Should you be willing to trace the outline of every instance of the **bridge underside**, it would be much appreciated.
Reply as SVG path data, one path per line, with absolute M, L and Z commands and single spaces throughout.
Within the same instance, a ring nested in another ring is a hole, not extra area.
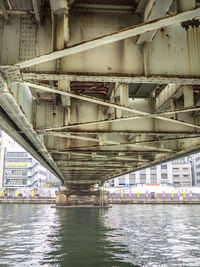
M 67 185 L 70 189 L 87 190 L 94 184 L 102 184 L 105 180 L 199 151 L 200 145 L 200 9 L 197 1 L 189 0 L 166 1 L 154 0 L 108 0 L 79 0 L 63 1 L 31 0 L 21 1 L 1 1 L 0 30 L 0 127 L 9 134 L 50 170 L 59 177 L 63 185 Z

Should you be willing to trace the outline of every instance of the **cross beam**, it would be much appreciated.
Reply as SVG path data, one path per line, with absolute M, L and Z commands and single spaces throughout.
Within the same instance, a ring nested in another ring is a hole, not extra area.
M 171 149 L 159 148 L 151 146 L 146 146 L 142 145 L 141 148 L 139 145 L 131 143 L 122 143 L 114 141 L 113 141 L 106 140 L 102 142 L 106 144 L 107 145 L 114 145 L 121 146 L 121 145 L 130 147 L 134 147 L 142 150 L 145 149 L 160 151 L 164 151 L 171 152 L 173 151 Z M 66 138 L 82 140 L 82 141 L 95 142 L 99 143 L 100 141 L 99 139 L 95 138 L 85 137 L 76 135 L 72 135 L 67 133 L 51 132 L 49 132 L 46 134 L 59 137 Z
M 175 123 L 183 125 L 200 129 L 200 125 L 193 124 L 178 120 L 165 117 L 162 116 L 157 114 L 153 114 L 146 112 L 127 107 L 120 105 L 101 100 L 93 97 L 83 96 L 85 95 L 80 95 L 69 92 L 63 91 L 59 89 L 56 87 L 48 86 L 44 86 L 46 85 L 36 83 L 24 82 L 24 84 L 30 87 L 44 91 L 45 91 L 66 96 L 68 96 L 85 101 L 110 107 L 114 108 L 119 109 L 133 113 L 134 113 L 147 117 L 158 119 Z M 137 117 L 140 118 L 142 117 Z
M 141 111 L 131 108 L 116 104 L 101 100 L 97 98 L 73 93 L 64 91 L 61 90 L 56 87 L 50 86 L 46 86 L 41 84 L 26 82 L 23 83 L 28 86 L 36 89 L 53 93 L 71 97 L 81 100 L 86 101 L 93 103 L 110 107 L 119 109 L 133 113 L 139 114 L 142 115 L 146 115 L 146 116 L 150 115 L 149 113 Z
M 113 74 L 109 74 L 89 73 L 85 74 L 75 73 L 67 73 L 63 74 L 51 73 L 27 73 L 23 72 L 22 75 L 23 79 L 27 81 L 30 80 L 48 80 L 57 81 L 61 80 L 72 81 L 78 81 L 82 82 L 86 81 L 95 82 L 102 82 L 125 83 L 139 83 L 162 84 L 169 84 L 169 83 L 189 85 L 195 85 L 200 84 L 200 77 L 186 76 L 180 76 L 182 75 L 175 76 L 171 75 L 167 76 L 154 75 L 144 76 L 125 74 L 117 74 L 119 75 Z
M 61 126 L 49 128 L 38 129 L 37 132 L 49 131 L 54 130 L 59 130 L 70 129 L 83 126 L 89 126 L 103 124 L 105 123 L 118 122 L 130 120 L 139 119 L 142 117 L 140 116 L 130 116 L 132 117 L 128 117 L 117 119 L 110 119 L 109 121 L 109 119 L 97 121 L 81 123 L 78 123 L 65 126 Z
M 153 0 L 155 1 L 148 1 L 145 11 L 146 16 L 145 17 L 145 22 L 151 21 L 156 19 L 160 19 L 160 18 L 165 16 L 171 5 L 173 1 L 173 0 L 162 1 L 158 0 Z M 147 32 L 141 35 L 137 41 L 137 44 L 143 44 L 144 42 L 148 42 L 152 40 L 156 33 L 156 31 L 150 31 L 152 32 Z M 151 6 L 149 9 L 149 5 Z
M 128 116 L 130 117 L 126 117 L 117 119 L 110 119 L 95 121 L 88 122 L 82 123 L 77 123 L 69 125 L 64 126 L 60 126 L 48 128 L 37 129 L 37 132 L 49 131 L 60 130 L 71 129 L 79 127 L 90 126 L 102 124 L 107 123 L 119 122 L 124 121 L 140 119 L 143 117 L 141 116 Z M 195 112 L 200 110 L 200 106 L 196 106 L 194 107 L 189 107 L 181 109 L 171 110 L 159 113 L 155 113 L 155 114 L 160 115 L 168 115 L 178 113 Z M 95 133 L 94 131 L 91 133 Z M 181 134 L 181 131 L 180 133 L 177 134 Z M 125 133 L 124 131 L 123 134 Z M 181 123 L 183 123 L 182 121 Z
M 23 61 L 15 64 L 19 66 L 21 69 L 33 66 L 42 63 L 57 59 L 63 57 L 71 55 L 104 45 L 116 42 L 127 38 L 136 36 L 147 32 L 156 30 L 165 27 L 192 19 L 199 16 L 200 8 L 195 9 L 180 13 L 176 15 L 170 16 L 160 19 L 149 22 L 139 25 L 134 26 L 120 31 L 115 33 L 103 36 L 81 43 L 72 46 L 65 49 L 54 52 Z

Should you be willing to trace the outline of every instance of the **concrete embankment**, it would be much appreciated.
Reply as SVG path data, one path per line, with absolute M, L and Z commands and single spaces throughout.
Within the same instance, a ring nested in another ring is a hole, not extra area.
M 168 199 L 163 200 L 159 199 L 155 199 L 141 200 L 143 199 L 137 200 L 128 200 L 114 199 L 110 199 L 109 202 L 111 204 L 200 204 L 200 200 L 194 200 L 196 199 L 188 200 L 178 200 Z
M 0 199 L 0 204 L 55 204 L 56 199 Z
M 122 199 L 110 199 L 109 202 L 109 204 L 200 204 L 200 200 L 196 199 L 187 200 L 189 199 L 182 200 L 164 199 L 165 200 L 159 199 L 147 199 L 149 200 L 137 199 L 128 200 Z M 51 198 L 52 199 L 0 199 L 0 204 L 55 204 L 56 202 L 56 200 Z

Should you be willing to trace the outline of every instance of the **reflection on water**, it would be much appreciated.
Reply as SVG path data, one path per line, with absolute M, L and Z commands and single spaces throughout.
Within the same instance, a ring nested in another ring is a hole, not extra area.
M 54 209 L 47 205 L 34 205 L 2 204 L 0 207 L 0 266 L 4 267 L 11 266 L 55 266 L 59 267 L 92 266 L 170 266 L 200 266 L 200 210 L 198 205 L 121 205 L 117 205 L 108 210 L 79 208 L 73 209 Z

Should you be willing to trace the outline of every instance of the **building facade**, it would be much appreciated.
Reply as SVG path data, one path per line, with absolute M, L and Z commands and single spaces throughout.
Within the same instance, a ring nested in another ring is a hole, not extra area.
M 5 154 L 4 175 L 4 181 L 3 186 L 6 187 L 37 187 L 41 186 L 46 183 L 47 172 L 45 168 L 32 157 L 28 152 L 22 151 L 6 151 Z
M 169 162 L 164 164 L 156 166 L 132 173 L 124 175 L 124 176 L 117 177 L 108 182 L 110 183 L 109 184 L 116 187 L 121 186 L 129 186 L 139 184 L 172 184 L 172 162 Z
M 170 162 L 164 163 L 160 165 L 149 168 L 122 176 L 114 178 L 107 183 L 108 185 L 118 187 L 123 186 L 127 187 L 133 185 L 139 184 L 143 184 L 160 185 L 158 184 L 167 185 L 172 185 L 176 187 L 189 187 L 193 185 L 192 180 L 192 166 L 191 161 L 189 156 L 184 158 L 180 159 Z M 199 186 L 200 184 L 200 152 L 199 154 L 199 168 L 197 173 L 199 178 Z
M 3 142 L 4 137 L 3 133 L 0 129 L 0 189 L 3 185 L 3 180 L 4 164 L 4 150 L 5 152 L 4 144 L 4 140 Z
M 200 153 L 198 153 L 194 155 L 194 169 L 195 171 L 194 170 L 195 178 L 196 186 L 200 186 Z
M 0 160 L 1 158 L 0 165 L 0 183 L 1 181 L 0 187 L 10 188 L 31 187 L 33 188 L 42 187 L 59 186 L 60 184 L 59 180 L 44 167 L 19 145 L 15 141 L 2 131 L 1 134 L 1 155 Z
M 188 156 L 184 158 L 178 159 L 172 162 L 172 172 L 173 178 L 172 176 L 173 184 L 174 186 L 179 187 L 191 187 L 192 185 L 192 168 L 191 163 Z

